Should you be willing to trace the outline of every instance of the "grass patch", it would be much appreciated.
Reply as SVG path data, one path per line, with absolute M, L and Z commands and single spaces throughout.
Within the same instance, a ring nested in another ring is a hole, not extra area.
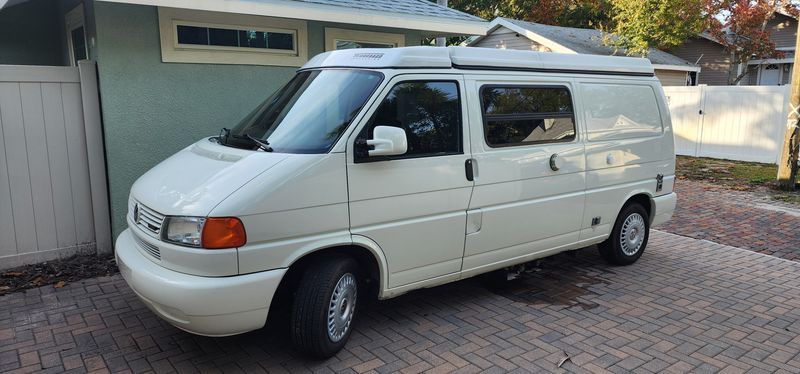
M 681 178 L 704 181 L 736 189 L 744 190 L 759 186 L 770 187 L 774 185 L 777 174 L 777 165 L 714 159 L 683 156 L 677 156 L 676 175 Z

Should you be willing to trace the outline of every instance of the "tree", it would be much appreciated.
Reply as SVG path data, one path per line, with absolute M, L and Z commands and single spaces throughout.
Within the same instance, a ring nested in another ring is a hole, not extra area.
M 498 17 L 502 17 L 552 25 L 586 28 L 596 28 L 610 21 L 610 12 L 611 8 L 609 0 L 449 0 L 447 5 L 453 8 L 488 20 Z
M 609 39 L 608 43 L 624 50 L 626 54 L 646 56 L 650 48 L 667 49 L 681 44 L 687 39 L 700 33 L 713 13 L 706 0 L 611 0 L 613 7 L 613 31 L 617 38 Z
M 788 1 L 776 0 L 719 0 L 714 6 L 718 16 L 709 20 L 708 31 L 731 54 L 731 70 L 729 74 L 729 84 L 734 85 L 738 84 L 748 73 L 747 67 L 749 62 L 754 59 L 760 60 L 784 57 L 784 53 L 777 50 L 774 42 L 772 42 L 768 23 L 779 11 L 797 15 L 797 6 Z

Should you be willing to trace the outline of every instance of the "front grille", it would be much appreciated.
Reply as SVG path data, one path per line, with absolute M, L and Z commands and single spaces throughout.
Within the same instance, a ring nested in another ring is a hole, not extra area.
M 153 257 L 159 260 L 161 259 L 160 253 L 160 249 L 156 246 L 145 241 L 134 234 L 133 236 L 137 244 L 146 252 Z
M 140 203 L 134 203 L 133 212 L 133 221 L 141 228 L 148 232 L 158 235 L 160 232 L 165 216 L 151 209 Z

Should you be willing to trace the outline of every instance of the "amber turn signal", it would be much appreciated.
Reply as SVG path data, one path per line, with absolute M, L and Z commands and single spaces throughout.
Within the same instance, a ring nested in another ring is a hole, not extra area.
M 210 217 L 205 220 L 202 233 L 202 247 L 206 249 L 217 249 L 241 247 L 246 244 L 246 234 L 244 226 L 239 218 L 231 217 L 214 218 Z

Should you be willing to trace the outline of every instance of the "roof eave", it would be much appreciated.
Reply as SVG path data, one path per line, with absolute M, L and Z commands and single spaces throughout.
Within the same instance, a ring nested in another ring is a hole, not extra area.
M 672 70 L 677 71 L 696 72 L 700 72 L 701 68 L 698 66 L 685 66 L 677 65 L 663 64 L 659 64 L 653 63 L 652 65 L 654 69 L 659 70 Z
M 311 3 L 299 3 L 290 1 L 274 0 L 255 2 L 236 0 L 221 1 L 217 0 L 97 0 L 105 2 L 156 6 L 208 11 L 298 19 L 405 29 L 424 31 L 426 35 L 485 35 L 488 28 L 488 22 L 482 21 L 461 20 L 452 18 L 432 17 L 400 13 L 393 13 L 362 9 L 350 8 Z

